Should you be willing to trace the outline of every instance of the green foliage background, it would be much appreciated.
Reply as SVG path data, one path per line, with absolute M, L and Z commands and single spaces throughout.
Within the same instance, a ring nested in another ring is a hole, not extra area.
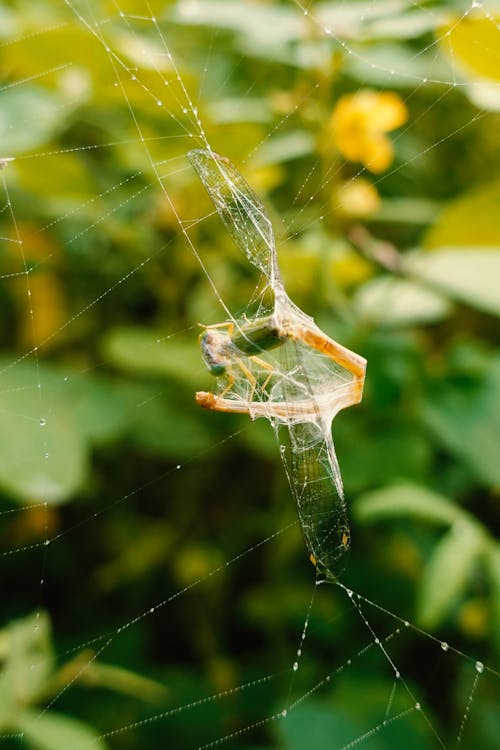
M 221 322 L 224 313 L 181 229 L 180 218 L 229 309 L 236 315 L 246 306 L 256 282 L 216 218 L 200 221 L 212 208 L 184 154 L 199 143 L 195 114 L 186 108 L 185 85 L 213 149 L 233 159 L 275 216 L 284 281 L 292 298 L 328 333 L 369 360 L 363 405 L 338 417 L 334 434 L 351 513 L 353 548 L 344 583 L 437 637 L 437 644 L 413 631 L 395 642 L 395 659 L 448 746 L 456 736 L 478 659 L 497 669 L 500 646 L 500 550 L 497 542 L 500 475 L 500 293 L 499 31 L 485 11 L 456 24 L 465 7 L 459 2 L 407 3 L 316 3 L 310 8 L 328 24 L 341 24 L 343 44 L 327 37 L 290 2 L 152 2 L 147 11 L 139 1 L 62 3 L 6 3 L 0 12 L 3 86 L 0 90 L 0 156 L 16 158 L 3 167 L 0 307 L 2 312 L 0 475 L 2 613 L 0 639 L 0 747 L 77 748 L 195 747 L 279 711 L 291 685 L 289 673 L 246 691 L 232 688 L 290 667 L 312 591 L 312 577 L 272 433 L 266 424 L 198 411 L 192 393 L 211 385 L 198 354 L 198 322 Z M 230 746 L 295 750 L 342 746 L 380 722 L 393 681 L 387 662 L 368 658 L 299 705 L 287 718 L 233 739 Z M 337 152 L 326 124 L 340 95 L 366 88 L 397 91 L 409 109 L 408 123 L 392 137 L 396 159 L 385 175 L 364 174 L 381 196 L 378 209 L 363 218 L 342 210 L 339 192 L 360 170 Z M 370 640 L 341 590 L 318 591 L 294 692 L 302 694 Z M 498 736 L 499 678 L 488 672 L 472 702 L 462 746 L 493 748 Z M 436 740 L 415 716 L 371 738 L 372 748 L 432 748 Z M 230 691 L 222 698 L 106 738 L 109 731 L 220 692 Z M 386 634 L 395 626 L 380 610 L 366 609 L 367 616 Z M 443 639 L 474 658 L 438 656 Z M 171 54 L 169 58 L 151 19 L 154 12 Z M 258 548 L 227 567 L 224 563 L 257 544 Z M 111 48 L 111 57 L 95 34 L 97 28 Z M 261 541 L 286 527 L 272 542 Z

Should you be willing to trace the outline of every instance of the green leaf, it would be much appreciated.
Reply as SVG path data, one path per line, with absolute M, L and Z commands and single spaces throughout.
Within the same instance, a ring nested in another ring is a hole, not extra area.
M 302 130 L 291 130 L 284 134 L 270 137 L 259 147 L 256 160 L 259 165 L 277 164 L 307 156 L 313 153 L 315 148 L 315 142 L 312 135 Z
M 43 612 L 13 622 L 1 631 L 0 656 L 3 656 L 3 672 L 4 688 L 12 705 L 22 706 L 36 702 L 46 688 L 54 667 L 54 656 L 51 643 L 51 633 L 49 619 Z
M 500 372 L 500 357 L 496 357 L 491 363 L 484 379 L 478 382 L 461 381 L 456 384 L 445 383 L 439 393 L 436 388 L 426 398 L 422 406 L 422 417 L 429 428 L 448 450 L 452 452 L 457 460 L 465 462 L 481 481 L 494 486 L 500 484 Z
M 445 497 L 426 488 L 414 484 L 400 483 L 372 492 L 366 493 L 359 497 L 353 506 L 353 515 L 360 523 L 368 523 L 382 519 L 410 516 L 434 523 L 450 525 L 461 519 L 467 518 L 467 514 L 459 507 Z
M 23 501 L 34 502 L 60 503 L 77 490 L 86 478 L 88 456 L 86 442 L 73 411 L 71 402 L 66 396 L 63 377 L 55 371 L 42 365 L 29 362 L 6 363 L 4 359 L 0 364 L 2 372 L 2 389 L 0 395 L 0 453 L 2 457 L 0 464 L 0 485 L 13 497 Z
M 84 680 L 86 685 L 104 687 L 136 698 L 143 701 L 159 703 L 165 700 L 168 695 L 168 691 L 164 685 L 130 670 L 114 665 L 93 661 L 85 671 Z
M 469 248 L 442 248 L 431 253 L 415 256 L 409 260 L 408 268 L 414 277 L 428 284 L 441 293 L 489 314 L 500 316 L 500 297 L 498 283 L 500 276 L 500 242 L 499 247 L 487 249 L 483 247 Z
M 387 70 L 399 71 L 397 76 L 391 76 L 390 89 L 407 89 L 408 81 L 429 79 L 446 80 L 450 77 L 450 69 L 446 62 L 430 49 L 428 53 L 424 50 L 417 55 L 408 55 L 407 47 L 399 43 L 384 40 L 363 46 L 363 56 L 349 55 L 345 61 L 346 69 L 352 77 L 360 82 L 362 86 L 372 85 L 386 89 L 388 82 Z
M 236 36 L 235 43 L 245 54 L 277 60 L 291 64 L 298 64 L 298 57 L 290 42 L 301 41 L 303 27 L 302 18 L 297 8 L 280 5 L 256 4 L 247 0 L 241 0 L 237 4 L 226 0 L 203 0 L 203 3 L 197 3 L 193 8 L 184 2 L 177 2 L 169 14 L 169 21 L 184 25 L 206 26 L 233 32 Z
M 51 93 L 44 89 L 28 85 L 21 86 L 2 91 L 2 107 L 0 117 L 0 139 L 2 156 L 14 156 L 35 149 L 48 141 L 65 124 L 65 118 L 61 110 L 62 102 Z
M 480 528 L 472 522 L 460 518 L 436 546 L 426 564 L 423 573 L 419 593 L 418 618 L 424 628 L 435 628 L 441 624 L 464 592 L 472 576 L 473 569 L 481 553 L 486 547 L 486 540 Z
M 445 247 L 470 247 L 487 246 L 496 247 L 500 246 L 500 215 L 498 209 L 500 202 L 500 180 L 495 180 L 482 185 L 464 194 L 447 204 L 424 238 L 424 248 L 433 249 Z
M 448 316 L 451 311 L 451 304 L 442 296 L 413 282 L 400 280 L 390 277 L 381 277 L 366 283 L 360 287 L 355 297 L 354 303 L 357 313 L 365 322 L 385 327 L 394 327 L 438 322 Z
M 285 718 L 279 722 L 279 732 L 283 739 L 286 750 L 323 750 L 330 747 L 343 747 L 359 734 L 359 727 L 353 723 L 339 712 L 334 711 L 331 706 L 317 702 L 310 702 L 289 712 Z
M 268 101 L 262 98 L 250 97 L 245 98 L 231 97 L 221 99 L 217 99 L 208 103 L 207 109 L 207 113 L 215 124 L 240 123 L 263 123 L 268 124 L 272 119 L 272 111 Z
M 15 727 L 18 709 L 8 677 L 5 671 L 0 671 L 0 731 L 4 734 L 10 734 Z
M 441 17 L 435 12 L 431 14 L 423 11 L 416 11 L 413 6 L 408 13 L 409 6 L 400 0 L 379 0 L 375 3 L 360 1 L 347 3 L 337 1 L 319 2 L 315 8 L 315 16 L 322 25 L 335 30 L 336 35 L 358 41 L 362 38 L 374 39 L 379 38 L 388 39 L 392 38 L 403 39 L 418 36 L 434 28 Z
M 18 721 L 18 727 L 24 734 L 24 739 L 30 743 L 37 750 L 105 750 L 108 746 L 93 730 L 81 721 L 51 711 L 44 713 L 25 710 L 21 715 Z
M 192 458 L 212 445 L 214 439 L 212 421 L 206 419 L 207 414 L 194 404 L 194 394 L 181 403 L 174 393 L 160 393 L 155 389 L 136 386 L 122 386 L 121 390 L 127 398 L 131 436 L 135 443 L 149 452 L 177 459 Z
M 425 435 L 410 424 L 402 422 L 384 425 L 384 429 L 376 431 L 374 439 L 366 439 L 366 433 L 362 428 L 352 429 L 345 415 L 340 414 L 336 419 L 333 426 L 333 436 L 339 448 L 339 460 L 344 481 L 349 493 L 360 492 L 368 488 L 396 483 L 404 476 L 415 482 L 426 476 L 431 458 L 429 442 Z M 356 450 L 352 450 L 352 445 L 356 445 Z
M 102 348 L 107 359 L 124 370 L 133 373 L 154 376 L 168 376 L 174 379 L 198 388 L 205 372 L 199 351 L 197 330 L 193 331 L 192 338 L 184 339 L 178 336 L 174 338 L 165 338 L 162 333 L 136 327 L 114 329 L 107 333 L 102 342 Z
M 500 545 L 497 543 L 493 543 L 490 548 L 486 557 L 487 575 L 489 580 L 491 592 L 491 604 L 492 624 L 491 631 L 496 642 L 497 653 L 500 654 Z
M 110 441 L 124 432 L 129 423 L 129 415 L 127 411 L 127 403 L 116 383 L 111 380 L 87 375 L 73 375 L 68 379 L 67 388 L 67 396 L 71 400 L 73 413 L 84 435 L 94 443 L 102 443 Z
M 44 169 L 34 169 L 31 161 L 18 160 L 14 163 L 19 182 L 24 189 L 33 193 L 51 207 L 56 214 L 64 209 L 69 211 L 78 208 L 80 215 L 86 210 L 90 215 L 92 204 L 90 200 L 94 193 L 95 187 L 91 175 L 84 162 L 71 153 L 44 155 Z M 90 207 L 86 202 L 90 202 Z

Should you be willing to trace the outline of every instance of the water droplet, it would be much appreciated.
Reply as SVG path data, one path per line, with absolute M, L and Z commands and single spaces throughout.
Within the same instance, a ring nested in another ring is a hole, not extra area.
M 484 665 L 482 662 L 478 661 L 475 663 L 475 667 L 476 671 L 480 674 L 483 673 L 484 669 Z
M 396 679 L 400 679 L 400 672 L 396 670 L 395 673 L 395 677 Z
M 50 542 L 50 539 L 46 539 L 44 542 L 45 547 L 46 546 L 49 546 Z
M 176 466 L 176 470 L 180 470 L 181 469 L 181 465 L 179 464 L 177 465 Z
M 405 627 L 409 627 L 410 624 L 409 621 L 405 620 L 407 621 L 404 621 L 404 625 Z
M 156 102 L 157 106 L 159 107 L 163 106 L 163 104 L 162 100 L 159 100 L 159 98 Z
M 40 418 L 39 423 L 41 427 L 42 425 L 42 427 L 46 425 L 46 421 L 45 418 Z
M 346 589 L 347 596 L 348 595 L 351 599 L 353 596 L 353 591 L 349 589 Z
M 293 670 L 294 672 L 298 671 L 299 665 L 297 661 L 296 660 L 293 664 Z
M 446 642 L 441 642 L 441 649 L 446 652 L 449 648 L 449 644 Z
M 415 705 L 415 710 L 420 711 L 421 709 L 421 705 L 418 701 Z
M 287 710 L 285 709 L 283 709 L 281 713 L 282 717 L 286 717 L 287 715 Z
M 154 607 L 150 607 L 149 611 L 150 613 L 154 613 L 155 609 Z
M 300 657 L 302 653 L 301 649 L 299 648 L 297 651 L 297 656 L 299 656 Z
M 380 639 L 377 637 L 376 636 L 374 640 L 375 644 L 379 645 L 380 643 Z

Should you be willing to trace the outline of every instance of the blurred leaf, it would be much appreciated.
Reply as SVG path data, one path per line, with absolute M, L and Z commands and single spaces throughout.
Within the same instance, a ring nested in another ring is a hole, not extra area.
M 28 85 L 20 87 L 3 89 L 2 94 L 2 107 L 0 117 L 0 139 L 2 156 L 15 156 L 37 148 L 48 141 L 62 127 L 64 120 L 61 115 L 62 101 L 53 94 L 44 89 Z
M 437 201 L 433 201 L 427 198 L 407 198 L 399 197 L 389 198 L 385 197 L 372 219 L 376 222 L 389 222 L 398 224 L 429 225 L 434 223 L 437 214 L 441 206 Z
M 86 374 L 81 376 L 75 375 L 68 380 L 67 395 L 71 401 L 73 413 L 84 435 L 91 441 L 97 443 L 103 443 L 118 438 L 129 424 L 129 415 L 126 408 L 127 404 L 115 382 L 102 377 Z
M 191 339 L 183 339 L 179 336 L 165 339 L 160 332 L 154 332 L 149 329 L 130 326 L 126 328 L 118 328 L 108 331 L 102 341 L 102 348 L 107 359 L 123 370 L 137 374 L 161 376 L 168 376 L 187 385 L 192 385 L 193 389 L 199 388 L 201 376 L 205 373 L 197 343 L 198 336 L 202 329 L 195 329 Z
M 442 15 L 437 8 L 434 8 L 434 12 L 430 14 L 426 8 L 419 9 L 418 6 L 405 6 L 403 3 L 402 12 L 395 12 L 393 8 L 387 7 L 386 12 L 386 17 L 374 20 L 373 22 L 368 24 L 365 33 L 365 37 L 379 39 L 393 39 L 397 40 L 406 39 L 413 39 L 435 29 L 438 24 L 442 21 Z
M 466 90 L 470 101 L 481 110 L 500 111 L 500 88 L 497 83 L 483 83 L 475 82 L 467 87 Z
M 300 706 L 289 712 L 285 719 L 280 720 L 278 727 L 286 750 L 324 750 L 329 747 L 343 747 L 359 735 L 359 727 L 353 723 L 340 712 L 335 710 L 330 704 L 315 702 L 308 702 L 308 704 Z M 377 743 L 376 747 L 382 748 L 381 744 Z
M 315 148 L 315 143 L 313 135 L 303 130 L 291 130 L 284 134 L 268 138 L 259 148 L 256 156 L 256 160 L 259 165 L 263 165 L 280 163 L 299 158 L 312 154 Z
M 80 217 L 85 209 L 90 213 L 91 207 L 82 206 L 82 201 L 89 200 L 93 195 L 94 185 L 88 169 L 82 160 L 70 153 L 44 154 L 38 169 L 34 169 L 29 161 L 19 160 L 15 163 L 16 173 L 18 174 L 19 182 L 27 191 L 37 194 L 57 215 L 63 210 L 78 209 Z M 43 162 L 43 168 L 39 167 Z
M 437 322 L 447 317 L 451 311 L 451 305 L 445 298 L 413 282 L 401 280 L 391 277 L 380 277 L 369 282 L 360 287 L 354 299 L 356 311 L 360 318 L 370 324 L 387 327 L 393 327 L 431 323 Z
M 24 734 L 24 740 L 28 742 L 37 750 L 87 750 L 91 747 L 101 750 L 105 750 L 108 746 L 93 730 L 81 721 L 54 712 L 46 713 L 29 711 L 25 709 L 18 720 L 18 727 Z
M 95 686 L 107 688 L 139 699 L 143 701 L 159 703 L 165 700 L 169 693 L 166 687 L 160 683 L 129 670 L 115 665 L 94 661 L 86 670 L 83 676 L 85 684 Z
M 409 55 L 406 47 L 396 42 L 391 43 L 384 39 L 379 43 L 375 42 L 364 46 L 362 56 L 354 55 L 349 55 L 346 61 L 346 67 L 352 77 L 363 85 L 376 85 L 384 89 L 387 87 L 387 69 L 398 71 L 398 75 L 391 77 L 391 89 L 407 89 L 409 80 L 428 80 L 444 81 L 449 78 L 450 70 L 444 59 L 434 54 L 431 47 L 428 52 L 421 50 L 418 55 Z
M 0 732 L 3 734 L 11 734 L 15 727 L 19 707 L 16 705 L 7 676 L 4 672 L 0 671 Z
M 396 518 L 410 516 L 434 523 L 450 525 L 461 519 L 466 518 L 467 514 L 459 507 L 445 497 L 426 488 L 416 485 L 405 483 L 400 483 L 372 492 L 366 493 L 359 497 L 353 505 L 353 514 L 359 522 L 371 522 L 386 518 Z
M 371 439 L 367 439 L 367 434 L 362 424 L 355 432 L 342 414 L 338 416 L 333 427 L 333 435 L 338 447 L 343 446 L 344 450 L 339 450 L 339 461 L 346 487 L 350 493 L 360 492 L 374 486 L 382 486 L 396 482 L 405 477 L 418 481 L 426 476 L 431 456 L 429 442 L 414 426 L 404 423 L 385 425 L 382 431 L 375 429 Z M 345 422 L 341 424 L 339 420 L 343 418 Z M 355 450 L 351 449 L 355 445 Z
M 480 555 L 486 547 L 485 537 L 478 526 L 461 518 L 452 527 L 435 547 L 424 568 L 419 592 L 418 619 L 425 628 L 435 628 L 441 624 L 464 592 L 471 579 L 474 567 Z
M 282 5 L 256 4 L 247 0 L 241 0 L 237 4 L 223 0 L 205 0 L 196 3 L 177 2 L 169 14 L 169 20 L 184 25 L 207 26 L 230 31 L 237 35 L 235 42 L 246 55 L 264 56 L 268 59 L 276 59 L 289 64 L 298 64 L 297 55 L 293 54 L 290 42 L 299 40 L 302 35 L 303 21 L 298 9 Z
M 208 103 L 208 113 L 213 121 L 218 124 L 240 122 L 270 123 L 272 119 L 272 111 L 266 99 L 260 99 L 248 97 L 242 99 L 235 97 L 218 99 Z
M 491 545 L 486 557 L 487 573 L 491 594 L 491 610 L 492 620 L 491 631 L 495 640 L 497 652 L 500 656 L 500 546 L 497 542 Z
M 500 485 L 500 463 L 498 459 L 500 452 L 500 358 L 496 357 L 491 362 L 484 379 L 479 382 L 461 381 L 455 384 L 447 383 L 442 386 L 439 392 L 434 388 L 432 393 L 427 396 L 422 408 L 423 419 L 436 436 L 454 455 L 457 460 L 464 461 L 469 468 L 474 471 L 480 481 L 494 485 Z
M 0 654 L 3 658 L 2 678 L 5 682 L 5 690 L 11 703 L 19 706 L 28 705 L 37 701 L 46 688 L 54 666 L 54 656 L 51 644 L 50 624 L 47 616 L 43 613 L 38 613 L 20 620 L 16 620 L 0 632 Z
M 9 494 L 23 501 L 57 503 L 62 502 L 82 485 L 87 471 L 87 453 L 85 440 L 63 388 L 62 378 L 48 368 L 25 362 L 19 362 L 10 368 L 4 364 L 0 397 L 0 408 L 2 415 L 0 422 L 0 451 L 2 458 L 0 465 L 0 483 Z
M 128 427 L 130 418 L 123 395 L 112 381 L 89 373 L 72 373 L 67 368 L 60 370 L 45 364 L 20 361 L 13 366 L 11 361 L 5 360 L 0 364 L 3 368 L 0 401 L 2 416 L 0 423 L 0 448 L 2 455 L 0 466 L 0 484 L 15 497 L 23 501 L 57 503 L 65 501 L 81 487 L 87 476 L 90 442 L 101 443 L 114 439 Z
M 214 440 L 213 427 L 203 418 L 204 412 L 194 403 L 194 394 L 185 401 L 179 400 L 174 393 L 170 398 L 158 390 L 136 386 L 122 386 L 120 390 L 126 395 L 128 405 L 127 411 L 130 422 L 131 437 L 140 448 L 157 455 L 162 455 L 178 459 L 192 458 L 212 445 Z
M 374 39 L 409 38 L 415 37 L 435 28 L 441 16 L 436 13 L 429 13 L 423 10 L 419 11 L 415 6 L 409 6 L 401 0 L 380 0 L 376 3 L 359 0 L 346 4 L 338 0 L 327 0 L 315 5 L 315 16 L 323 26 L 334 29 L 337 37 L 353 39 L 357 41 L 362 38 Z
M 486 16 L 481 13 L 481 15 L 464 14 L 461 18 L 453 17 L 447 25 L 437 30 L 437 37 L 439 45 L 443 53 L 451 58 L 453 65 L 461 67 L 462 71 L 471 78 L 484 77 L 500 82 L 500 35 L 499 20 L 490 15 Z
M 500 316 L 500 295 L 498 291 L 498 278 L 500 278 L 500 245 L 496 248 L 487 249 L 482 247 L 472 248 L 441 248 L 429 254 L 420 254 L 411 258 L 407 266 L 414 277 L 432 285 L 434 289 L 489 314 Z
M 423 244 L 426 249 L 440 249 L 444 247 L 453 247 L 476 248 L 482 246 L 489 246 L 498 248 L 500 244 L 500 216 L 498 210 L 498 206 L 500 202 L 500 180 L 488 182 L 465 193 L 448 203 L 424 237 Z
M 142 70 L 147 69 L 163 73 L 170 72 L 175 73 L 175 66 L 171 58 L 165 54 L 165 47 L 160 39 L 152 38 L 146 34 L 139 35 L 136 31 L 123 30 L 115 35 L 115 44 L 120 53 L 135 67 L 133 68 Z

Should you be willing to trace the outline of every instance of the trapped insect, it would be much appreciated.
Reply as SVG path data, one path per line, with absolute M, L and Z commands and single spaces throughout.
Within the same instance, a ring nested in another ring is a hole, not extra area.
M 203 359 L 209 370 L 219 381 L 219 392 L 197 392 L 196 401 L 206 409 L 247 414 L 252 418 L 264 417 L 270 420 L 277 437 L 284 466 L 297 509 L 306 546 L 319 574 L 331 578 L 337 577 L 341 568 L 340 561 L 350 546 L 350 535 L 341 477 L 331 433 L 333 419 L 340 410 L 361 401 L 367 360 L 330 338 L 287 296 L 280 273 L 272 225 L 264 207 L 254 192 L 228 159 L 208 150 L 189 151 L 188 156 L 213 202 L 231 237 L 253 266 L 263 274 L 265 282 L 260 305 L 255 315 L 204 327 L 200 340 Z

